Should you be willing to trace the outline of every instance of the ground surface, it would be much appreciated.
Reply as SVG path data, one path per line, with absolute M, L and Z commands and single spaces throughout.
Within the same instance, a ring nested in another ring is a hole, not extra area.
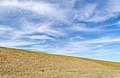
M 101 61 L 88 59 L 82 58 L 70 57 L 66 56 L 54 55 L 45 53 L 31 52 L 33 51 L 20 50 L 16 49 L 4 48 L 0 47 L 0 78 L 120 78 L 120 63 L 112 62 Z

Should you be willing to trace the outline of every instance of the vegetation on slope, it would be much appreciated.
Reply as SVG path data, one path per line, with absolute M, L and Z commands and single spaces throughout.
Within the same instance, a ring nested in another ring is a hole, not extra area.
M 120 63 L 114 62 L 109 62 L 105 61 L 95 60 L 84 58 L 80 58 L 68 56 L 64 56 L 58 55 L 50 54 L 39 52 L 27 51 L 25 50 L 15 49 L 0 47 L 0 78 L 120 78 Z

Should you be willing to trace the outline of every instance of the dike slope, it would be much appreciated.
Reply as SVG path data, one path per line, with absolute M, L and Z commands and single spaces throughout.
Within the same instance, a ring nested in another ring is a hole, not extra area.
M 49 54 L 41 52 L 37 52 L 24 50 L 18 49 L 8 48 L 0 47 L 0 78 L 120 78 L 120 63 L 118 62 L 112 62 L 97 60 L 89 59 L 85 58 L 81 58 L 68 56 L 57 55 L 53 54 Z

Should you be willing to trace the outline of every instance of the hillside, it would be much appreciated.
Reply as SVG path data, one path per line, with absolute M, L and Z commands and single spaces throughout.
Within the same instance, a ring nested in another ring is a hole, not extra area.
M 84 58 L 79 58 L 75 57 L 65 56 L 50 54 L 39 52 L 35 52 L 23 50 L 17 49 L 6 48 L 0 47 L 0 78 L 120 78 L 120 63 L 116 62 L 109 62 L 105 61 L 95 60 Z

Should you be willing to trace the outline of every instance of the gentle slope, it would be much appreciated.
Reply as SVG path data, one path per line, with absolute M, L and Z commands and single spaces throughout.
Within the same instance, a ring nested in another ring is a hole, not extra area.
M 35 52 L 23 50 L 17 49 L 6 48 L 0 47 L 0 78 L 120 78 L 120 63 L 116 62 L 111 62 L 95 60 L 83 58 L 79 58 L 75 57 L 65 56 L 50 54 L 39 52 Z

